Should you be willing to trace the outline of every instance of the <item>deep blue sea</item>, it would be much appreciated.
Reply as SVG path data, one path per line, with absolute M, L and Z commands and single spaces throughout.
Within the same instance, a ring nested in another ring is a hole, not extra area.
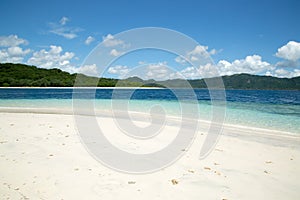
M 226 117 L 225 122 L 231 124 L 276 130 L 299 134 L 300 132 L 300 91 L 282 91 L 260 90 L 226 90 Z M 129 104 L 130 111 L 143 112 L 148 112 L 153 105 L 158 105 L 162 107 L 168 115 L 177 115 L 181 113 L 179 101 L 187 103 L 192 100 L 196 100 L 199 110 L 200 119 L 205 120 L 210 120 L 212 107 L 209 91 L 205 89 L 196 89 L 192 92 L 195 96 L 191 95 L 191 92 L 184 89 L 176 89 L 176 96 L 172 90 L 166 89 L 96 89 L 95 93 L 84 89 L 75 91 L 81 95 L 76 95 L 76 98 L 82 98 L 82 100 L 95 99 L 95 108 L 101 110 L 109 110 L 111 105 L 111 99 L 118 101 L 124 101 L 130 99 Z M 0 88 L 0 107 L 20 107 L 43 108 L 72 108 L 73 89 L 69 88 L 49 88 L 45 89 L 39 88 Z M 177 99 L 179 93 L 180 100 Z

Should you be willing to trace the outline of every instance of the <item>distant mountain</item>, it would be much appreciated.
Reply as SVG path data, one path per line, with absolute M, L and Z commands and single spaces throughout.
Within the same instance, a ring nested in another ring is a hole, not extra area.
M 268 76 L 261 76 L 246 74 L 237 74 L 235 75 L 227 76 L 223 76 L 223 83 L 224 81 L 225 88 L 230 89 L 261 89 L 282 90 L 289 89 L 294 90 L 300 90 L 300 75 L 299 77 L 289 78 L 280 78 Z
M 143 80 L 138 77 L 132 77 L 120 80 L 118 79 L 90 77 L 82 74 L 71 74 L 58 69 L 44 69 L 22 64 L 15 64 L 9 63 L 1 64 L 0 62 L 0 87 L 42 87 L 72 87 L 75 82 L 76 76 L 81 76 L 80 83 L 77 82 L 77 85 L 84 86 L 95 86 L 97 82 L 97 87 L 113 87 L 117 86 L 122 87 L 161 87 L 182 88 L 186 87 L 186 80 L 180 79 L 176 79 L 161 81 L 156 81 L 152 79 L 148 80 Z M 300 90 L 300 77 L 290 78 L 280 78 L 268 76 L 262 76 L 246 74 L 236 74 L 229 76 L 223 76 L 222 78 L 226 89 L 257 89 L 261 90 L 265 89 L 276 90 Z M 206 81 L 212 81 L 216 78 L 210 78 L 206 79 L 188 80 L 188 83 L 194 88 L 206 88 Z
M 226 89 L 244 89 L 271 90 L 300 90 L 300 77 L 288 78 L 280 78 L 269 76 L 262 76 L 246 74 L 234 74 L 236 75 L 226 76 L 222 76 L 223 82 Z M 202 88 L 205 84 L 203 80 L 203 79 L 199 80 L 189 80 L 190 83 L 192 87 L 198 87 Z

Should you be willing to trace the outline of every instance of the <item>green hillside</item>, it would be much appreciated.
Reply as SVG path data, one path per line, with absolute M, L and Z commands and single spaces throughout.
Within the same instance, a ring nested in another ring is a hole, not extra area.
M 95 83 L 98 79 L 95 77 L 91 77 L 81 74 L 72 74 L 63 71 L 59 69 L 48 69 L 38 68 L 34 66 L 30 66 L 22 64 L 16 64 L 6 63 L 4 64 L 0 64 L 0 86 L 9 87 L 20 87 L 24 86 L 33 87 L 72 87 L 74 84 L 77 75 L 81 76 L 81 86 L 95 86 L 94 82 Z M 98 85 L 104 87 L 114 87 L 118 80 L 113 79 L 101 78 Z
M 9 63 L 1 64 L 0 62 L 0 87 L 73 87 L 76 77 L 77 76 L 81 76 L 80 81 L 76 86 L 94 86 L 98 82 L 98 87 L 112 87 L 116 86 L 121 87 L 167 87 L 180 88 L 185 87 L 186 80 L 177 79 L 161 81 L 149 80 L 143 80 L 138 77 L 131 77 L 123 80 L 107 78 L 100 78 L 92 77 L 81 74 L 71 74 L 58 69 L 47 69 L 39 68 L 22 64 L 15 64 Z M 280 78 L 268 76 L 261 76 L 246 74 L 235 74 L 237 75 L 225 76 L 222 77 L 226 89 L 261 89 L 284 90 L 300 90 L 300 77 L 290 78 Z M 196 80 L 188 80 L 191 86 L 195 88 L 206 88 L 206 82 L 202 79 L 198 79 Z M 208 81 L 215 79 L 211 78 Z

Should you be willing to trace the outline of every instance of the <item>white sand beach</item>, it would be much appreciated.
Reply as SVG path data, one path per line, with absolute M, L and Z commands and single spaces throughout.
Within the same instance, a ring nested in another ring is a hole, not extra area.
M 212 153 L 202 161 L 198 159 L 202 143 L 205 137 L 204 130 L 200 129 L 196 139 L 191 147 L 182 158 L 172 165 L 155 173 L 138 175 L 127 174 L 118 172 L 104 166 L 93 158 L 81 144 L 72 115 L 36 113 L 12 113 L 7 111 L 0 114 L 0 199 L 103 199 L 107 200 L 126 199 L 147 199 L 151 200 L 158 199 L 186 200 L 211 199 L 227 200 L 236 199 L 299 199 L 300 193 L 300 137 L 295 135 L 282 134 L 271 131 L 233 126 L 224 126 L 224 132 Z M 99 123 L 104 124 L 102 128 L 111 134 L 112 139 L 116 144 L 128 151 L 152 151 L 163 146 L 167 139 L 174 135 L 174 127 L 165 127 L 165 133 L 155 145 L 147 145 L 146 141 L 139 143 L 126 141 L 114 124 L 113 120 L 108 117 L 98 117 Z

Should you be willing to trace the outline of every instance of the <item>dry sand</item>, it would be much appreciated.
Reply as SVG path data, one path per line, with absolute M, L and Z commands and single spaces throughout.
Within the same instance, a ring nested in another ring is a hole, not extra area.
M 75 127 L 73 116 L 60 114 L 6 113 L 1 112 L 0 120 L 0 199 L 101 199 L 105 200 L 126 199 L 173 199 L 187 199 L 229 199 L 300 199 L 300 137 L 296 136 L 277 133 L 271 131 L 230 126 L 224 127 L 224 132 L 215 148 L 210 155 L 203 160 L 198 159 L 204 136 L 205 127 L 199 130 L 197 137 L 192 146 L 181 159 L 171 166 L 151 174 L 135 175 L 117 172 L 102 165 L 91 156 L 81 143 Z M 103 129 L 114 144 L 130 152 L 150 152 L 163 147 L 165 142 L 174 135 L 174 127 L 166 127 L 166 134 L 157 140 L 154 145 L 149 145 L 146 140 L 140 143 L 127 140 L 120 133 L 110 117 L 98 117 Z

